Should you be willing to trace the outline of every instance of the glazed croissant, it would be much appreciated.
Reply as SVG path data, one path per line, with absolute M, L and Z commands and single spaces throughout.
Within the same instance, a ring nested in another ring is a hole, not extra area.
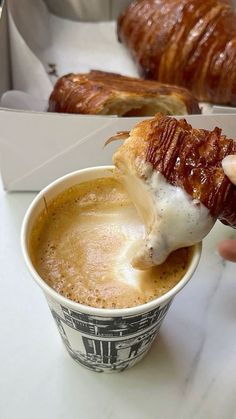
M 201 113 L 197 100 L 193 96 L 190 92 L 183 88 L 171 86 L 156 82 L 150 81 L 99 71 L 90 71 L 90 73 L 84 74 L 69 74 L 60 78 L 57 82 L 49 99 L 49 111 L 71 113 L 109 115 L 128 116 L 151 116 L 160 111 L 165 114 L 174 115 L 179 115 L 195 113 Z
M 201 101 L 222 104 L 236 105 L 236 16 L 230 0 L 134 0 L 119 18 L 118 25 L 118 37 L 128 48 L 138 65 L 141 75 L 145 78 L 186 87 Z
M 194 129 L 183 119 L 178 121 L 174 118 L 157 114 L 154 119 L 145 120 L 134 127 L 123 144 L 114 155 L 113 160 L 120 179 L 124 184 L 143 221 L 146 228 L 146 238 L 139 246 L 133 261 L 133 266 L 142 270 L 163 262 L 172 251 L 179 248 L 192 245 L 200 241 L 209 233 L 217 218 L 226 224 L 236 227 L 236 188 L 225 175 L 221 165 L 223 158 L 228 155 L 236 154 L 236 143 L 222 135 L 219 128 L 209 131 L 201 129 Z

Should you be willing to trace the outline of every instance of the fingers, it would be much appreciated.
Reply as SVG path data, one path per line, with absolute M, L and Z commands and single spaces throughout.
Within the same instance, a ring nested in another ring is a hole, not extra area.
M 220 255 L 225 259 L 234 262 L 236 262 L 236 240 L 232 240 L 228 239 L 221 242 L 218 246 L 218 250 Z M 223 159 L 222 164 L 223 169 L 226 175 L 235 186 L 236 184 L 236 155 L 229 155 Z
M 231 155 L 227 156 L 223 159 L 222 164 L 223 169 L 226 175 L 230 180 L 232 183 L 236 185 L 236 155 Z
M 232 262 L 236 262 L 236 240 L 227 239 L 218 244 L 218 251 L 221 256 L 222 257 L 227 260 Z

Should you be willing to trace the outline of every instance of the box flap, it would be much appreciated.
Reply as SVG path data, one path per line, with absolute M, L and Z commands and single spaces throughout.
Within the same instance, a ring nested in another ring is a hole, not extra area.
M 128 130 L 144 118 L 122 118 L 72 115 L 9 111 L 0 110 L 0 124 L 1 128 L 0 137 L 0 161 L 4 185 L 8 191 L 38 191 L 57 178 L 72 171 L 88 167 L 102 165 L 110 165 L 112 161 L 112 156 L 119 143 L 115 142 L 104 148 L 104 144 L 107 139 L 119 131 Z M 236 127 L 236 118 L 232 115 L 212 115 L 206 116 L 198 115 L 186 116 L 188 122 L 197 128 L 212 129 L 216 126 L 222 128 L 223 134 L 235 139 Z
M 0 137 L 0 164 L 5 188 L 10 191 L 23 190 L 40 190 L 53 180 L 69 172 L 91 166 L 111 164 L 112 153 L 119 144 L 115 143 L 104 148 L 104 142 L 118 131 L 130 129 L 140 118 L 121 119 L 114 117 L 105 117 L 72 115 L 9 111 L 0 110 L 0 124 L 1 128 Z

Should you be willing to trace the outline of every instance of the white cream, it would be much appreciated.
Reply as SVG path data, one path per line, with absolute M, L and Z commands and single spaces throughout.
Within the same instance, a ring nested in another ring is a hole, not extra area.
M 153 266 L 163 263 L 171 252 L 179 248 L 190 246 L 199 242 L 209 233 L 215 222 L 209 211 L 201 202 L 194 200 L 181 188 L 169 184 L 161 173 L 151 169 L 149 165 L 145 165 L 146 178 L 142 179 L 130 173 L 122 176 L 128 193 L 144 223 L 146 232 L 144 239 L 137 241 L 133 247 L 133 256 L 132 263 L 133 267 L 140 269 L 147 269 Z

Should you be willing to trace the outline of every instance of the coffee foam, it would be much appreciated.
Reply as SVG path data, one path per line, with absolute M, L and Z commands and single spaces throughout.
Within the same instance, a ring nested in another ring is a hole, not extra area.
M 144 238 L 145 230 L 141 220 L 121 184 L 113 178 L 104 178 L 81 184 L 73 187 L 61 194 L 48 205 L 48 209 L 39 216 L 31 235 L 31 258 L 40 276 L 53 288 L 59 293 L 74 301 L 94 307 L 105 308 L 126 308 L 143 304 L 165 293 L 178 283 L 186 271 L 190 257 L 191 249 L 181 249 L 172 254 L 162 265 L 143 271 L 133 268 L 131 262 L 136 244 Z

